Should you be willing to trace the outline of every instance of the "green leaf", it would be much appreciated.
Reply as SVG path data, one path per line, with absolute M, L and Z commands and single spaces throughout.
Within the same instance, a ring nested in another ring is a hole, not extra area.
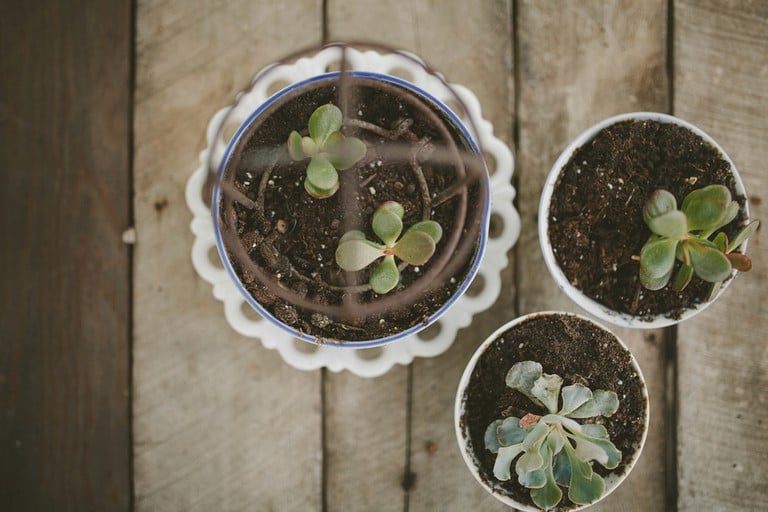
M 690 231 L 704 230 L 712 232 L 719 227 L 728 214 L 728 209 L 731 202 L 731 195 L 729 190 L 725 187 L 721 185 L 711 185 L 691 192 L 685 199 L 682 206 L 682 210 L 688 220 L 688 227 Z
M 544 440 L 551 430 L 550 426 L 542 422 L 540 422 L 535 425 L 522 442 L 524 448 L 527 452 L 534 448 L 538 449 L 539 446 Z M 539 465 L 532 468 L 533 469 L 541 466 Z
M 306 157 L 312 157 L 317 156 L 319 151 L 318 146 L 310 137 L 302 137 L 301 142 L 302 151 Z
M 686 217 L 684 213 L 678 210 L 674 210 L 648 220 L 647 223 L 652 232 L 663 237 L 674 239 L 683 239 L 687 234 L 689 229 Z
M 488 450 L 495 454 L 499 452 L 497 451 L 503 446 L 499 443 L 497 434 L 498 430 L 504 420 L 499 419 L 492 422 L 487 428 L 484 436 L 485 446 Z
M 596 390 L 592 393 L 593 397 L 575 410 L 566 416 L 570 418 L 578 418 L 578 419 L 602 416 L 608 417 L 614 414 L 618 409 L 619 403 L 617 394 L 612 391 L 600 390 Z
M 676 249 L 679 242 L 673 239 L 651 237 L 646 243 L 641 250 L 640 259 L 640 282 L 647 288 L 651 290 L 656 290 L 664 287 L 671 276 L 674 265 Z
M 349 271 L 358 271 L 364 268 L 377 259 L 384 255 L 384 250 L 378 245 L 366 240 L 353 239 L 340 243 L 336 251 L 335 256 L 337 264 L 343 269 Z
M 506 376 L 505 381 L 507 386 L 524 394 L 536 404 L 543 407 L 545 406 L 530 392 L 535 382 L 542 374 L 543 370 L 540 363 L 533 361 L 523 361 L 517 363 L 511 367 Z
M 526 437 L 529 433 L 529 431 L 520 427 L 520 419 L 516 417 L 507 417 L 497 428 L 496 436 L 500 446 L 509 446 L 523 442 Z
M 621 459 L 621 452 L 607 439 L 589 436 L 583 432 L 572 432 L 576 444 L 575 453 L 578 458 L 585 461 L 594 460 L 601 464 L 607 469 L 615 469 L 618 465 Z
M 350 230 L 343 235 L 339 240 L 339 244 L 351 240 L 366 240 L 366 235 L 362 231 L 356 230 Z
M 683 263 L 680 267 L 671 286 L 675 291 L 681 291 L 687 287 L 691 280 L 693 275 L 693 266 Z
M 530 489 L 534 489 L 542 487 L 546 484 L 546 474 L 543 466 L 541 468 L 532 470 L 528 472 L 520 473 L 518 470 L 518 482 L 523 486 Z M 520 460 L 521 460 L 529 454 L 525 453 Z M 520 469 L 519 460 L 516 468 Z
M 323 157 L 313 157 L 310 162 L 307 168 L 307 176 L 306 178 L 315 189 L 323 191 L 331 190 L 338 187 L 338 173 L 331 163 Z
M 375 293 L 382 294 L 386 294 L 397 286 L 400 276 L 398 269 L 393 256 L 387 255 L 377 267 L 372 271 L 369 281 L 370 286 Z
M 398 216 L 397 213 L 382 206 L 375 211 L 372 221 L 372 227 L 374 232 L 384 243 L 388 247 L 392 247 L 396 242 L 402 231 L 403 225 L 401 220 L 402 216 Z
M 581 431 L 584 435 L 594 438 L 599 439 L 608 439 L 609 437 L 608 433 L 606 429 L 603 425 L 597 424 L 584 424 L 580 425 Z
M 362 159 L 367 154 L 367 149 L 363 141 L 354 137 L 345 137 L 341 136 L 341 142 L 338 147 L 331 152 L 329 158 L 338 170 L 346 170 Z
M 571 475 L 571 468 L 569 459 L 565 451 L 561 451 L 554 457 L 553 470 L 554 477 L 557 483 L 563 486 L 567 486 L 570 485 Z
M 568 495 L 572 502 L 579 504 L 588 504 L 593 502 L 600 498 L 604 491 L 605 486 L 603 480 L 600 476 L 593 472 L 590 464 L 578 458 L 572 448 L 567 444 L 565 451 L 568 457 L 571 468 L 571 479 L 569 485 Z
M 289 154 L 293 160 L 299 161 L 304 159 L 308 156 L 304 154 L 302 146 L 302 136 L 295 130 L 290 133 L 288 141 L 288 148 Z
M 318 146 L 323 147 L 328 137 L 334 132 L 338 131 L 342 125 L 342 113 L 340 109 L 334 105 L 330 104 L 326 104 L 317 108 L 310 117 L 309 122 L 309 130 L 310 136 Z
M 511 477 L 511 465 L 513 461 L 523 450 L 521 443 L 508 447 L 503 447 L 499 448 L 497 456 L 494 465 L 493 473 L 496 478 L 502 481 L 508 481 Z
M 567 386 L 562 389 L 562 393 L 563 404 L 558 414 L 566 416 L 591 399 L 593 395 L 591 390 L 587 387 L 577 383 L 572 385 Z
M 552 453 L 555 454 L 559 453 L 561 451 L 566 440 L 560 431 L 554 429 L 547 438 L 547 442 Z
M 716 236 L 712 241 L 717 247 L 720 252 L 726 253 L 728 246 L 728 240 L 727 236 L 725 232 L 719 232 Z
M 745 226 L 734 238 L 728 245 L 727 250 L 728 253 L 733 252 L 737 248 L 754 233 L 755 233 L 758 228 L 760 224 L 758 220 L 754 220 Z
M 715 248 L 705 246 L 699 243 L 692 243 L 690 253 L 691 263 L 697 276 L 703 280 L 709 282 L 718 282 L 723 280 L 730 275 L 732 268 L 729 259 Z
M 669 192 L 660 188 L 652 194 L 644 206 L 643 211 L 643 217 L 647 225 L 651 219 L 653 219 L 669 212 L 677 210 L 677 203 L 675 197 Z
M 547 409 L 550 413 L 555 413 L 558 408 L 558 398 L 560 393 L 560 389 L 563 381 L 561 377 L 557 375 L 543 374 L 534 383 L 531 392 Z
M 399 258 L 409 264 L 414 265 L 420 265 L 426 263 L 435 252 L 435 242 L 426 232 L 416 230 L 407 232 L 392 248 L 392 252 Z
M 387 211 L 392 213 L 402 219 L 404 215 L 404 207 L 399 203 L 395 201 L 386 201 L 379 206 L 377 210 Z
M 422 231 L 426 233 L 433 239 L 436 244 L 440 241 L 443 233 L 442 228 L 438 222 L 430 220 L 426 220 L 417 223 L 411 226 L 407 231 Z
M 304 179 L 304 185 L 305 191 L 312 197 L 320 199 L 324 199 L 330 197 L 335 194 L 339 187 L 338 180 L 335 186 L 327 190 L 316 188 L 308 179 Z
M 553 464 L 552 466 L 553 455 L 547 446 L 541 448 L 546 451 L 542 455 L 545 459 L 545 465 L 543 470 L 545 478 L 544 485 L 531 490 L 531 497 L 534 503 L 539 507 L 545 510 L 551 509 L 561 501 L 562 497 L 562 492 L 558 486 L 553 471 Z

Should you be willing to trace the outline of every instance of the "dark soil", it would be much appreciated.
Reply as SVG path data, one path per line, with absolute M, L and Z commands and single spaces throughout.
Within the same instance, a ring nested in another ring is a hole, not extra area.
M 577 421 L 584 422 L 598 422 L 605 426 L 613 443 L 622 452 L 622 460 L 616 469 L 609 471 L 593 462 L 593 469 L 602 476 L 612 473 L 621 474 L 636 455 L 635 451 L 641 440 L 645 424 L 645 412 L 648 406 L 640 378 L 631 363 L 630 353 L 620 345 L 614 336 L 596 327 L 592 323 L 571 315 L 556 314 L 536 316 L 514 327 L 497 338 L 479 358 L 471 376 L 464 395 L 465 412 L 460 421 L 469 432 L 468 446 L 476 455 L 481 476 L 490 486 L 520 502 L 534 505 L 530 497 L 530 491 L 519 484 L 515 475 L 509 481 L 503 482 L 496 479 L 493 474 L 495 455 L 485 448 L 484 435 L 487 428 L 494 420 L 513 416 L 521 418 L 529 412 L 541 415 L 547 413 L 523 395 L 505 385 L 506 374 L 515 363 L 528 360 L 540 362 L 545 373 L 561 375 L 564 386 L 579 382 L 593 390 L 602 389 L 616 392 L 619 399 L 619 410 L 609 418 L 597 418 Z M 560 507 L 571 505 L 566 488 Z
M 651 121 L 624 121 L 604 129 L 591 141 L 577 150 L 564 168 L 555 186 L 549 216 L 549 234 L 556 259 L 569 281 L 588 296 L 614 310 L 645 318 L 660 314 L 672 318 L 678 318 L 683 311 L 707 300 L 711 285 L 695 277 L 685 290 L 678 292 L 668 287 L 652 292 L 642 287 L 639 280 L 639 253 L 651 233 L 642 218 L 642 208 L 654 191 L 661 188 L 673 192 L 680 206 L 685 196 L 693 190 L 712 184 L 722 184 L 730 189 L 735 199 L 743 206 L 745 198 L 737 196 L 729 164 L 716 149 L 688 129 L 670 124 Z M 743 213 L 724 229 L 731 238 L 745 221 Z
M 356 80 L 352 89 L 345 95 L 347 116 L 381 127 L 377 132 L 346 123 L 343 132 L 363 139 L 368 148 L 367 156 L 352 168 L 340 172 L 340 190 L 328 199 L 314 199 L 302 187 L 308 161 L 294 162 L 288 156 L 285 145 L 290 132 L 295 129 L 306 135 L 307 120 L 317 107 L 330 102 L 340 105 L 338 82 L 330 79 L 316 82 L 306 90 L 280 100 L 255 122 L 243 138 L 242 158 L 237 167 L 234 186 L 257 204 L 252 210 L 235 203 L 237 234 L 252 263 L 278 280 L 271 283 L 263 283 L 228 249 L 234 268 L 253 297 L 274 316 L 289 325 L 320 340 L 345 341 L 376 339 L 396 333 L 422 322 L 438 310 L 454 293 L 469 271 L 479 238 L 478 226 L 464 218 L 458 216 L 460 200 L 457 196 L 427 210 L 427 215 L 441 224 L 445 233 L 433 257 L 422 267 L 405 267 L 399 288 L 386 295 L 401 294 L 406 287 L 432 285 L 421 278 L 445 250 L 450 231 L 462 228 L 473 236 L 465 251 L 450 258 L 457 269 L 452 278 L 427 290 L 414 302 L 373 314 L 358 307 L 349 317 L 337 316 L 329 307 L 342 311 L 342 304 L 365 304 L 382 299 L 365 287 L 374 264 L 360 272 L 346 274 L 336 265 L 334 258 L 339 238 L 350 229 L 363 230 L 370 240 L 378 241 L 370 227 L 373 212 L 383 201 L 396 200 L 405 207 L 404 228 L 424 218 L 422 189 L 415 179 L 410 157 L 387 158 L 386 145 L 394 143 L 422 149 L 417 160 L 432 200 L 457 180 L 455 161 L 435 163 L 428 159 L 431 148 L 448 147 L 448 142 L 428 121 L 421 109 L 428 108 L 437 113 L 435 107 L 420 100 L 404 99 L 405 89 L 396 85 L 382 91 L 373 80 Z M 478 183 L 469 186 L 468 204 L 482 207 L 482 196 Z M 299 306 L 275 293 L 275 286 L 292 290 L 304 304 Z M 464 151 L 471 151 L 462 135 L 450 124 L 450 138 Z M 227 173 L 232 172 L 232 158 Z

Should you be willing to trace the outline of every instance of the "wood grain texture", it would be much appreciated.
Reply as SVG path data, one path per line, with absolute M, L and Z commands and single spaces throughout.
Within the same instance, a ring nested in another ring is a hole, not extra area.
M 384 437 L 376 439 L 378 460 L 386 468 L 399 464 L 401 476 L 410 471 L 412 480 L 405 497 L 403 487 L 392 487 L 392 477 L 387 472 L 384 482 L 372 481 L 369 485 L 378 490 L 376 502 L 370 501 L 371 489 L 350 487 L 348 481 L 355 468 L 332 463 L 335 457 L 354 460 L 359 458 L 344 440 L 341 433 L 329 429 L 329 510 L 400 510 L 405 502 L 407 510 L 477 510 L 498 509 L 499 504 L 476 483 L 464 465 L 456 443 L 453 427 L 453 402 L 459 377 L 475 345 L 479 343 L 478 332 L 492 331 L 495 324 L 512 307 L 513 293 L 511 266 L 504 279 L 505 291 L 497 306 L 495 315 L 489 312 L 476 320 L 471 328 L 462 333 L 448 353 L 431 360 L 416 359 L 411 370 L 412 380 L 410 393 L 411 421 L 408 431 L 403 416 L 407 397 L 405 368 L 397 368 L 378 380 L 378 385 L 350 385 L 349 378 L 342 376 L 330 376 L 334 399 L 330 403 L 357 402 L 363 400 L 362 393 L 369 393 L 367 400 L 377 403 L 378 411 L 373 419 L 363 414 L 352 416 L 357 408 L 338 405 L 325 411 L 329 422 L 340 423 L 339 414 L 346 410 L 347 430 L 376 428 Z M 510 144 L 513 119 L 511 109 L 511 15 L 509 1 L 470 3 L 460 1 L 436 2 L 422 0 L 406 3 L 391 1 L 367 2 L 331 0 L 328 4 L 328 34 L 330 40 L 363 39 L 378 41 L 393 47 L 414 52 L 452 81 L 467 86 L 477 95 L 485 111 L 485 115 L 496 127 L 496 133 Z M 385 420 L 388 426 L 392 418 L 396 418 L 397 434 L 375 425 Z M 405 443 L 410 443 L 410 460 L 406 464 Z M 376 507 L 362 506 L 358 503 L 376 503 Z M 349 384 L 342 388 L 341 379 Z
M 522 225 L 521 238 L 517 245 L 518 283 L 521 313 L 556 309 L 583 313 L 555 286 L 540 255 L 536 222 L 540 192 L 551 166 L 571 139 L 596 122 L 615 114 L 640 110 L 666 111 L 668 103 L 665 72 L 666 26 L 666 8 L 664 2 L 629 1 L 618 4 L 593 1 L 574 3 L 521 1 L 517 15 L 519 87 L 519 137 L 517 174 Z M 629 347 L 638 360 L 649 387 L 651 414 L 650 431 L 642 457 L 624 484 L 597 506 L 595 510 L 664 510 L 665 419 L 663 415 L 665 360 L 661 331 L 642 332 L 611 328 Z
M 0 509 L 11 511 L 130 510 L 129 352 L 129 250 L 120 239 L 130 222 L 130 88 L 131 14 L 129 1 L 113 1 L 94 6 L 85 2 L 18 4 L 3 3 L 0 9 L 0 170 L 0 231 L 4 240 L 0 258 L 0 488 Z
M 765 390 L 768 385 L 768 352 L 765 347 L 765 335 L 768 330 L 768 310 L 764 298 L 768 283 L 765 259 L 759 256 L 768 245 L 762 225 L 760 230 L 750 241 L 748 251 L 756 263 L 750 273 L 739 276 L 717 303 L 679 328 L 678 341 L 679 392 L 678 399 L 678 450 L 679 510 L 766 510 L 768 506 L 768 416 Z M 675 3 L 675 114 L 700 126 L 720 143 L 739 169 L 750 199 L 751 216 L 765 221 L 767 213 L 764 202 L 768 195 L 768 149 L 765 144 L 768 123 L 765 114 L 768 110 L 768 4 L 744 1 L 700 2 L 684 1 Z
M 263 348 L 257 340 L 242 338 L 225 322 L 222 304 L 213 298 L 211 286 L 196 275 L 189 258 L 193 237 L 188 228 L 191 217 L 184 200 L 184 185 L 198 164 L 198 152 L 203 149 L 205 128 L 214 112 L 228 104 L 258 69 L 300 46 L 321 41 L 322 9 L 320 1 L 254 3 L 246 0 L 226 3 L 163 1 L 139 2 L 137 17 L 137 58 L 135 134 L 135 206 L 137 237 L 134 277 L 134 452 L 136 510 L 318 510 L 321 506 L 322 486 L 321 391 L 320 372 L 301 372 L 288 367 L 275 352 Z

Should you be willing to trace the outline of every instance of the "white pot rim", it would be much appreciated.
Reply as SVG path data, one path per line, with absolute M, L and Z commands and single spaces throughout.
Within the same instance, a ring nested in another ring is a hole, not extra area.
M 632 366 L 643 386 L 643 395 L 646 404 L 644 419 L 644 427 L 640 442 L 631 461 L 625 466 L 624 471 L 621 475 L 610 475 L 604 479 L 606 486 L 603 494 L 597 501 L 587 505 L 576 506 L 567 510 L 574 512 L 589 507 L 602 500 L 613 492 L 629 475 L 639 459 L 645 444 L 649 427 L 650 413 L 650 407 L 646 382 L 639 364 L 632 353 L 621 338 L 604 326 L 592 319 L 580 314 L 562 311 L 551 310 L 531 313 L 520 316 L 504 324 L 497 329 L 476 349 L 465 368 L 458 385 L 454 406 L 454 428 L 459 448 L 465 463 L 474 477 L 487 492 L 503 503 L 525 512 L 540 512 L 539 508 L 526 503 L 521 503 L 504 494 L 492 488 L 484 481 L 479 472 L 477 463 L 467 445 L 467 436 L 460 422 L 464 412 L 464 393 L 478 360 L 491 344 L 495 342 L 504 332 L 518 325 L 535 318 L 554 315 L 565 315 L 583 320 L 602 330 L 611 334 L 621 347 L 625 349 L 630 356 Z
M 235 270 L 227 253 L 220 229 L 219 215 L 217 208 L 212 208 L 213 223 L 217 250 L 225 269 L 246 303 L 267 320 L 296 338 L 313 343 L 355 349 L 381 346 L 408 337 L 425 329 L 439 320 L 468 289 L 478 272 L 488 244 L 491 209 L 490 177 L 487 172 L 480 178 L 484 183 L 485 196 L 478 236 L 477 246 L 469 262 L 469 269 L 456 289 L 444 303 L 426 319 L 396 333 L 381 337 L 361 340 L 347 340 L 325 339 L 301 331 L 279 319 L 250 294 Z M 464 137 L 471 150 L 482 157 L 482 153 L 477 138 L 472 133 L 466 123 L 442 101 L 421 87 L 395 76 L 377 72 L 350 70 L 349 75 L 367 78 L 397 85 L 415 95 L 426 99 L 440 109 L 454 129 Z M 239 140 L 247 128 L 274 103 L 289 93 L 313 83 L 338 76 L 340 72 L 331 72 L 317 75 L 289 85 L 269 98 L 255 109 L 240 126 L 228 144 L 222 158 L 219 172 L 223 173 L 227 162 Z M 221 187 L 216 183 L 213 188 L 212 205 L 218 205 L 222 195 Z
M 573 139 L 560 155 L 552 167 L 543 187 L 540 199 L 538 215 L 538 237 L 544 260 L 549 271 L 558 286 L 567 296 L 584 310 L 602 320 L 621 327 L 648 329 L 654 329 L 670 326 L 691 318 L 705 309 L 719 298 L 731 284 L 738 273 L 735 269 L 731 275 L 723 284 L 714 298 L 683 311 L 677 320 L 660 314 L 649 320 L 646 316 L 639 316 L 614 310 L 584 294 L 581 290 L 570 283 L 557 262 L 548 235 L 548 213 L 555 184 L 563 168 L 568 162 L 576 150 L 590 141 L 601 131 L 607 127 L 622 121 L 633 120 L 643 121 L 648 120 L 673 124 L 686 128 L 706 141 L 719 151 L 723 159 L 728 163 L 735 182 L 736 192 L 746 198 L 745 187 L 736 166 L 726 152 L 710 135 L 691 123 L 672 115 L 654 112 L 632 112 L 618 115 L 605 119 L 592 126 Z M 748 219 L 750 214 L 746 200 L 743 209 Z M 747 240 L 741 246 L 742 251 L 746 252 Z

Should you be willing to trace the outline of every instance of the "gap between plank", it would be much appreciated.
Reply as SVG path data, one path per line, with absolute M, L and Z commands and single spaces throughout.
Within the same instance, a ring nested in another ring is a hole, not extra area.
M 664 387 L 665 393 L 664 409 L 665 425 L 665 482 L 665 511 L 674 512 L 678 510 L 677 504 L 678 496 L 677 449 L 678 399 L 677 337 L 678 331 L 676 326 L 664 328 L 662 341 L 664 345 L 665 359 Z
M 406 406 L 405 425 L 406 440 L 405 445 L 405 458 L 402 482 L 402 487 L 404 492 L 403 501 L 403 508 L 404 512 L 409 512 L 410 500 L 410 492 L 415 483 L 415 476 L 411 470 L 411 453 L 412 431 L 412 416 L 413 394 L 413 363 L 410 363 L 407 367 Z

